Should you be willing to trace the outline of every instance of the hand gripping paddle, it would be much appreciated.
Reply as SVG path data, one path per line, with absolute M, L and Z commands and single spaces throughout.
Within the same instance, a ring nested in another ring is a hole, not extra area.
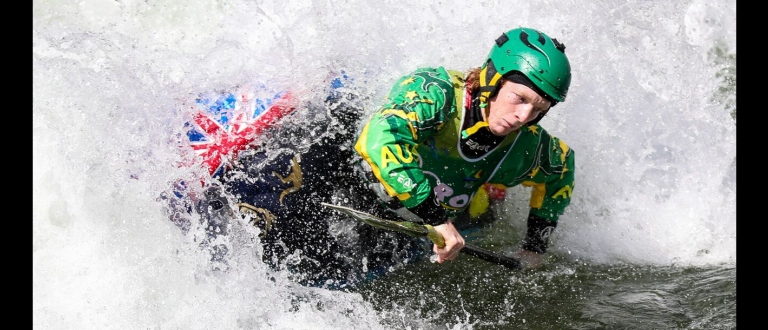
M 321 203 L 323 206 L 328 207 L 348 215 L 366 224 L 376 227 L 406 234 L 416 237 L 427 237 L 436 245 L 441 248 L 445 246 L 444 237 L 430 225 L 423 225 L 408 221 L 395 221 L 383 219 L 361 211 L 346 207 L 327 203 Z M 470 244 L 466 244 L 460 251 L 461 252 L 486 261 L 498 264 L 511 269 L 516 270 L 523 269 L 520 261 L 514 258 L 504 256 L 478 247 Z

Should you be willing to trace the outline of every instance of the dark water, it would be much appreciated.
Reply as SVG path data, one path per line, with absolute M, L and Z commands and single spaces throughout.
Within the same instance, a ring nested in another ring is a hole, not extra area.
M 361 294 L 386 316 L 387 323 L 397 329 L 422 328 L 426 319 L 436 329 L 448 329 L 453 324 L 463 324 L 461 328 L 482 329 L 736 329 L 736 267 L 730 265 L 698 267 L 655 266 L 625 264 L 621 265 L 597 265 L 579 262 L 570 262 L 558 256 L 550 256 L 546 265 L 536 270 L 514 271 L 463 255 L 456 260 L 442 265 L 426 261 L 398 271 L 360 288 Z M 412 325 L 402 311 L 411 311 L 421 319 Z

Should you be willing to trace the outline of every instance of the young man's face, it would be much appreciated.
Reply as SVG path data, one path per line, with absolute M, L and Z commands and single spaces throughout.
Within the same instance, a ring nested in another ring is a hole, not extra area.
M 518 129 L 527 123 L 533 120 L 541 113 L 548 110 L 551 104 L 550 102 L 538 94 L 532 89 L 524 85 L 516 83 L 503 79 L 499 92 L 494 95 L 490 100 L 489 105 L 489 112 L 487 120 L 489 128 L 494 135 L 503 136 L 508 134 Z

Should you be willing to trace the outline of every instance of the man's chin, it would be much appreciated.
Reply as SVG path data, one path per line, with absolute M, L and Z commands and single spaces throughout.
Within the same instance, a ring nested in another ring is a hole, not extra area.
M 515 131 L 517 129 L 496 128 L 498 129 L 490 128 L 491 133 L 496 136 L 505 136 Z

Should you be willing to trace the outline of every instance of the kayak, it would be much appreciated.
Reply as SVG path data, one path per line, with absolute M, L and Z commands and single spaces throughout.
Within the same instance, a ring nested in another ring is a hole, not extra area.
M 194 98 L 191 118 L 185 125 L 189 144 L 181 149 L 194 152 L 183 165 L 189 167 L 201 166 L 210 176 L 200 180 L 204 193 L 198 195 L 183 180 L 173 184 L 172 193 L 165 196 L 170 219 L 186 232 L 192 227 L 191 219 L 198 217 L 208 237 L 199 244 L 210 251 L 212 264 L 219 269 L 225 269 L 229 250 L 225 244 L 217 244 L 217 237 L 228 234 L 233 218 L 259 227 L 259 237 L 263 250 L 262 260 L 274 268 L 288 270 L 300 284 L 331 289 L 348 289 L 367 282 L 408 264 L 429 259 L 433 247 L 429 240 L 386 231 L 360 223 L 349 217 L 323 207 L 321 203 L 345 200 L 352 206 L 367 211 L 379 201 L 360 180 L 352 146 L 357 125 L 364 112 L 354 91 L 354 80 L 342 72 L 329 74 L 323 96 L 311 99 L 323 101 L 306 102 L 293 91 L 272 90 L 265 83 L 236 88 L 231 92 L 205 93 Z M 465 237 L 483 226 L 485 222 L 475 220 L 487 214 L 491 202 L 504 200 L 504 187 L 486 184 L 475 196 L 470 205 L 467 224 L 459 230 Z M 295 142 L 312 136 L 308 145 Z M 291 116 L 302 116 L 301 120 L 287 121 Z M 318 120 L 303 120 L 306 118 L 322 118 Z

